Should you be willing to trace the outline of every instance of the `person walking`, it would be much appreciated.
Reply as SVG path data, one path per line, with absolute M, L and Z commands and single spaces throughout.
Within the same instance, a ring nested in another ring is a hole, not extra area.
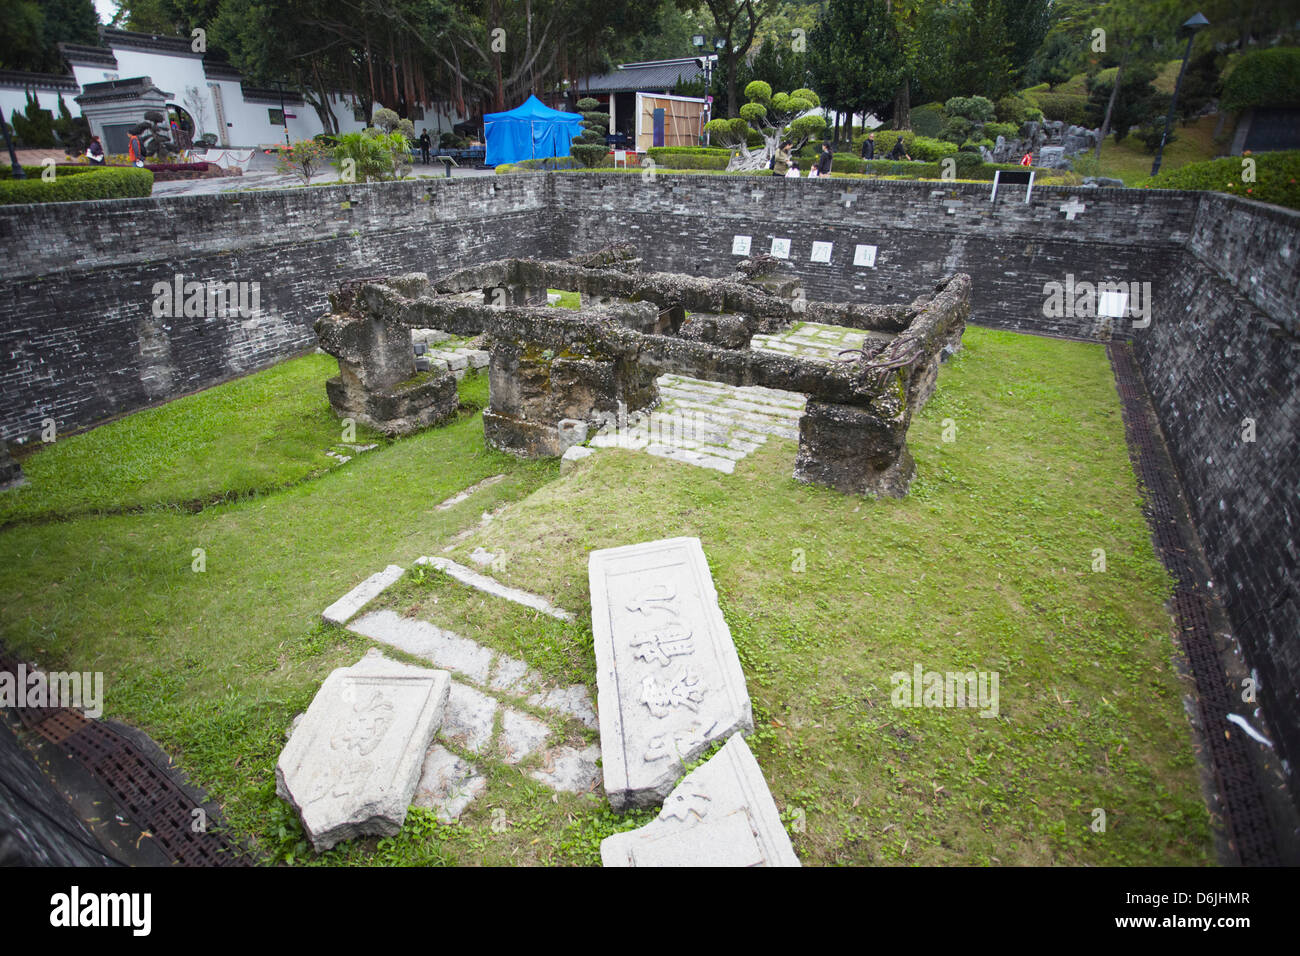
M 867 160 L 873 160 L 875 151 L 874 132 L 868 134 L 863 143 L 861 155 L 862 159 Z
M 905 151 L 901 134 L 900 135 L 894 146 L 887 155 L 887 159 L 894 161 L 898 161 L 904 159 L 911 162 L 911 157 Z
M 131 163 L 138 167 L 144 166 L 144 155 L 141 141 L 137 131 L 130 132 L 128 143 L 128 158 Z
M 785 177 L 790 168 L 791 160 L 791 143 L 788 141 L 783 141 L 773 156 L 772 165 L 773 175 L 779 177 Z
M 421 152 L 423 165 L 430 165 L 431 138 L 427 129 L 423 129 L 418 140 Z
M 90 164 L 95 165 L 105 165 L 105 153 L 98 135 L 92 135 L 91 140 L 85 154 Z
M 832 169 L 833 159 L 833 153 L 829 143 L 823 142 L 820 153 L 813 171 L 819 177 L 825 177 L 830 175 Z
M 1020 161 L 1020 165 L 1027 167 L 1032 165 L 1032 153 L 1026 152 Z

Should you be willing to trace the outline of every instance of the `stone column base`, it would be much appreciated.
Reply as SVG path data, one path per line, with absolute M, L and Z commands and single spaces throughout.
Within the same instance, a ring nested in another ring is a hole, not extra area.
M 916 473 L 915 463 L 905 445 L 906 427 L 901 418 L 884 418 L 878 412 L 868 409 L 809 401 L 800 423 L 800 444 L 793 477 L 800 482 L 822 485 L 847 493 L 873 496 L 904 497 Z
M 341 375 L 327 381 L 326 390 L 335 413 L 341 418 L 350 418 L 391 436 L 406 435 L 447 421 L 455 416 L 459 404 L 456 378 L 449 371 L 418 373 L 412 380 L 386 390 L 364 391 L 346 386 Z

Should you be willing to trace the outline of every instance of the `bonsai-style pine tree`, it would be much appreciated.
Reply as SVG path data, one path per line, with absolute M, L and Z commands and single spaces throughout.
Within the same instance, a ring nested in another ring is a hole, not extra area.
M 594 167 L 600 164 L 608 153 L 608 146 L 606 142 L 606 131 L 611 116 L 607 113 L 599 112 L 600 102 L 593 98 L 583 98 L 576 103 L 583 120 L 583 129 L 579 136 L 574 138 L 571 148 L 571 155 L 586 167 Z
M 809 115 L 810 111 L 820 106 L 819 98 L 812 90 L 798 89 L 790 93 L 772 93 L 770 84 L 763 81 L 753 81 L 745 87 L 746 103 L 741 107 L 737 118 L 711 120 L 705 128 L 714 143 L 737 151 L 728 164 L 728 170 L 765 168 L 783 140 L 789 140 L 795 153 L 813 136 L 825 129 L 825 118 L 819 115 Z M 746 141 L 751 130 L 759 133 L 764 139 L 763 147 L 751 150 Z

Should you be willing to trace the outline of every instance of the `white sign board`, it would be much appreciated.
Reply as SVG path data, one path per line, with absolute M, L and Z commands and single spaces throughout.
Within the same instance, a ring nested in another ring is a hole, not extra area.
M 750 254 L 751 242 L 751 236 L 747 235 L 735 235 L 733 238 L 732 255 L 747 256 Z
M 1127 316 L 1128 310 L 1128 293 L 1124 291 L 1106 290 L 1100 293 L 1098 305 L 1098 315 L 1102 317 L 1123 318 Z
M 876 245 L 857 244 L 855 250 L 854 265 L 860 267 L 874 268 L 877 249 Z
M 778 238 L 774 237 L 772 241 L 770 254 L 776 258 L 786 259 L 790 258 L 791 242 L 790 238 Z
M 812 245 L 810 261 L 830 264 L 833 247 L 833 243 L 829 242 L 814 241 Z

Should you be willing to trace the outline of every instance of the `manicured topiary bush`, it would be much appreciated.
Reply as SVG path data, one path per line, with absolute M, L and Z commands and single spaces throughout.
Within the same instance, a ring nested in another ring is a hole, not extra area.
M 671 169 L 711 169 L 724 170 L 732 160 L 734 154 L 728 150 L 711 151 L 707 154 L 675 153 L 656 157 L 651 149 L 649 157 L 657 167 Z
M 1224 82 L 1221 106 L 1228 111 L 1237 112 L 1256 107 L 1300 107 L 1300 47 L 1279 47 L 1246 53 L 1232 68 Z
M 933 102 L 917 107 L 911 111 L 910 117 L 912 129 L 917 135 L 932 138 L 938 138 L 945 118 L 943 103 Z
M 1300 210 L 1300 151 L 1257 153 L 1244 157 L 1226 157 L 1210 161 L 1190 164 L 1174 169 L 1168 169 L 1138 184 L 1142 188 L 1156 188 L 1217 191 Z M 1255 159 L 1255 182 L 1243 182 L 1242 175 L 1247 166 L 1242 159 Z
M 23 180 L 12 180 L 10 167 L 4 166 L 0 168 L 0 204 L 60 202 L 139 197 L 151 195 L 154 177 L 148 170 L 131 167 L 56 167 L 55 179 L 48 182 L 42 179 L 43 167 L 24 167 L 27 178 Z
M 583 120 L 581 133 L 572 140 L 571 153 L 584 167 L 596 167 L 608 155 L 609 148 L 606 142 L 606 132 L 610 119 L 610 114 L 599 111 L 601 105 L 597 99 L 587 97 L 579 100 L 577 106 Z
M 884 158 L 901 136 L 907 153 L 913 160 L 931 162 L 936 162 L 947 156 L 954 155 L 958 149 L 958 145 L 940 140 L 918 135 L 911 131 L 875 130 L 875 157 Z M 854 154 L 860 156 L 864 135 L 854 139 Z
M 1079 95 L 1060 93 L 1034 93 L 1033 98 L 1042 112 L 1045 119 L 1065 122 L 1069 125 L 1087 126 L 1087 98 Z

